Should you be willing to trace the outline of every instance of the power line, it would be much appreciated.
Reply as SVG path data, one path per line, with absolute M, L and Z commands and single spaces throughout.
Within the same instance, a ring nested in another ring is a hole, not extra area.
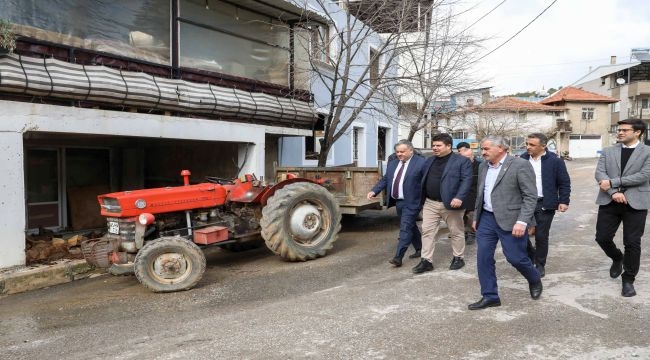
M 540 13 L 526 25 L 512 36 L 500 45 L 475 61 L 479 61 L 491 54 L 506 44 L 514 38 L 534 22 L 552 6 L 558 1 L 556 0 L 555 0 Z
M 503 0 L 502 2 L 497 5 L 492 9 L 488 12 L 479 18 L 474 22 L 463 30 L 460 32 L 463 33 L 475 25 L 480 21 L 486 17 L 508 0 Z

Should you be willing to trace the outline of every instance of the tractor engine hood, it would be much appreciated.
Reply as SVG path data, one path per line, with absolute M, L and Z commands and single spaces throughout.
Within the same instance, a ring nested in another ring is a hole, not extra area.
M 116 192 L 97 196 L 101 209 L 102 216 L 125 217 L 137 216 L 144 212 L 153 214 L 215 207 L 225 204 L 227 193 L 225 188 L 217 184 L 207 183 L 192 185 Z

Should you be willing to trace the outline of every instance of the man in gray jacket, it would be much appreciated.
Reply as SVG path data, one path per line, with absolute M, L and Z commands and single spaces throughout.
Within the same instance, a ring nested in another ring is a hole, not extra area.
M 480 164 L 473 226 L 476 230 L 477 244 L 477 268 L 482 297 L 479 301 L 468 306 L 471 311 L 501 305 L 498 291 L 494 256 L 496 247 L 499 240 L 507 261 L 513 266 L 528 280 L 531 297 L 535 300 L 541 296 L 542 286 L 540 275 L 528 256 L 526 251 L 528 239 L 527 226 L 535 226 L 534 213 L 537 202 L 537 192 L 533 167 L 528 161 L 510 156 L 506 153 L 509 147 L 505 139 L 497 136 L 488 136 L 481 141 L 482 156 L 486 161 Z
M 596 240 L 607 256 L 611 258 L 613 262 L 610 269 L 610 277 L 615 278 L 622 274 L 622 296 L 627 297 L 635 296 L 636 292 L 633 285 L 636 276 L 639 270 L 640 262 L 641 238 L 644 233 L 647 214 L 647 210 L 650 206 L 650 147 L 643 144 L 640 140 L 646 129 L 645 123 L 638 119 L 626 119 L 618 122 L 617 137 L 618 143 L 603 150 L 602 154 L 598 161 L 595 176 L 600 188 L 596 201 L 599 206 L 596 228 Z M 624 253 L 615 244 L 613 239 L 621 222 L 623 223 L 623 237 Z

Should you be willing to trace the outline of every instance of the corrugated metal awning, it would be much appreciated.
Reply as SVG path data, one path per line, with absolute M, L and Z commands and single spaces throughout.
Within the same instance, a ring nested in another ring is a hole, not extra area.
M 50 58 L 44 59 L 11 54 L 0 56 L 0 92 L 5 92 L 62 99 L 69 99 L 148 109 L 166 110 L 209 115 L 226 118 L 238 119 L 261 124 L 273 123 L 282 126 L 310 128 L 317 117 L 316 113 L 309 103 L 294 99 L 201 83 L 195 83 L 183 80 L 159 77 L 139 72 L 123 71 L 99 65 L 88 66 L 70 63 Z

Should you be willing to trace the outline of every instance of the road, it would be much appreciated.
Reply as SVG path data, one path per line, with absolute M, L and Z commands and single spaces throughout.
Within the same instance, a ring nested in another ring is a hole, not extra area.
M 304 263 L 286 263 L 264 248 L 236 254 L 216 249 L 209 254 L 206 275 L 194 290 L 169 294 L 151 294 L 132 277 L 98 276 L 54 287 L 0 298 L 0 359 L 406 359 L 609 359 L 650 358 L 650 265 L 647 240 L 643 245 L 641 268 L 636 284 L 638 295 L 632 298 L 620 297 L 620 279 L 609 279 L 610 262 L 593 241 L 596 210 L 594 203 L 597 187 L 593 178 L 595 159 L 566 162 L 574 184 L 570 211 L 556 216 L 551 233 L 551 244 L 541 300 L 531 301 L 526 281 L 498 254 L 497 265 L 502 307 L 469 312 L 466 305 L 480 298 L 474 244 L 466 249 L 466 267 L 458 271 L 446 270 L 452 257 L 450 245 L 444 233 L 436 248 L 433 272 L 415 276 L 409 271 L 418 261 L 408 260 L 402 268 L 392 268 L 387 262 L 395 248 L 398 224 L 393 211 L 369 211 L 356 218 L 344 218 L 343 231 L 328 257 Z

